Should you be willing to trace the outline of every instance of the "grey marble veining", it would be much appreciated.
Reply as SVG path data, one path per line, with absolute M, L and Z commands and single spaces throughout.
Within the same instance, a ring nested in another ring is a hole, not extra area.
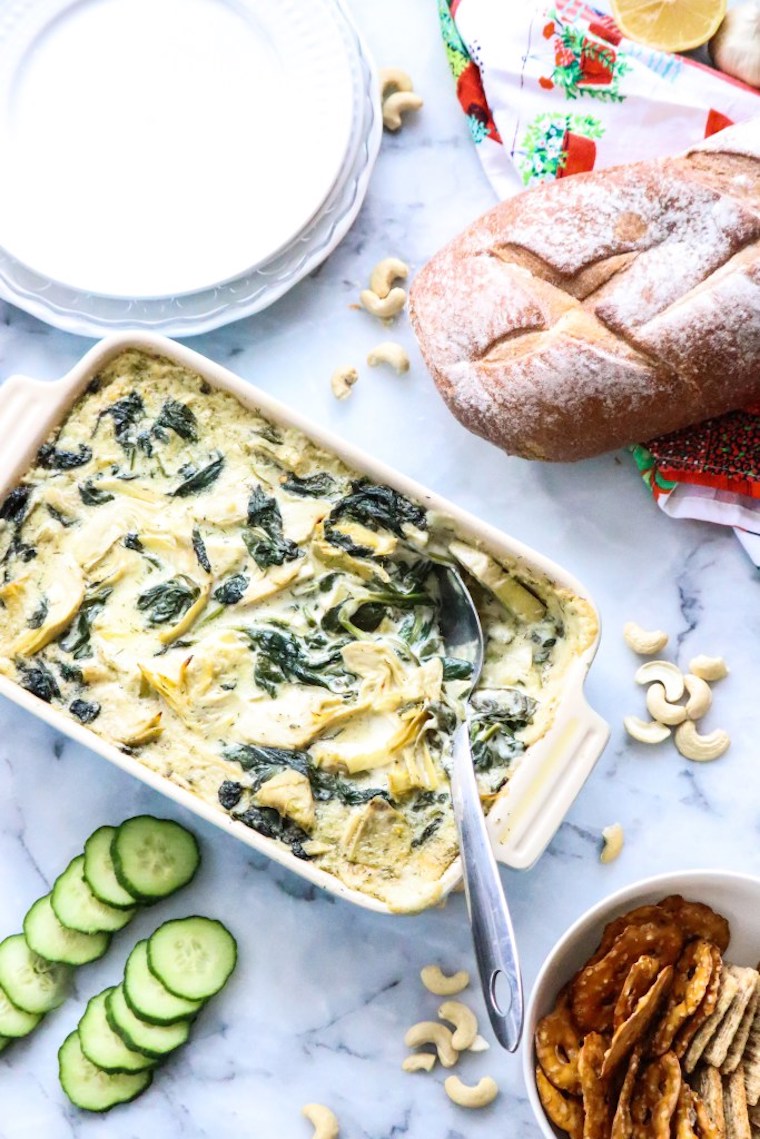
M 731 534 L 706 525 L 668 520 L 654 506 L 626 455 L 613 454 L 575 466 L 542 466 L 511 459 L 466 433 L 442 407 L 404 323 L 392 332 L 409 347 L 414 366 L 408 378 L 365 369 L 351 399 L 339 405 L 329 392 L 329 374 L 341 363 L 359 363 L 386 331 L 352 307 L 375 261 L 392 252 L 416 266 L 493 201 L 454 95 L 438 33 L 434 3 L 417 0 L 353 0 L 352 8 L 379 63 L 406 66 L 426 100 L 425 109 L 397 136 L 385 139 L 368 197 L 356 224 L 330 261 L 264 314 L 192 340 L 192 346 L 560 562 L 587 584 L 603 613 L 604 640 L 588 681 L 589 700 L 613 725 L 610 745 L 545 855 L 529 873 L 503 872 L 522 953 L 527 989 L 556 937 L 589 905 L 626 882 L 667 869 L 703 866 L 760 872 L 760 787 L 757 744 L 760 623 L 760 581 Z M 463 1059 L 462 1078 L 497 1077 L 503 1094 L 486 1113 L 467 1112 L 447 1102 L 442 1072 L 413 1076 L 402 1073 L 403 1033 L 412 1020 L 435 1017 L 438 1001 L 420 987 L 418 970 L 432 959 L 452 968 L 473 966 L 463 899 L 417 918 L 381 918 L 333 900 L 183 812 L 103 761 L 5 702 L 0 704 L 0 935 L 16 931 L 29 904 L 47 888 L 95 827 L 145 810 L 189 821 L 203 842 L 203 867 L 193 887 L 134 920 L 102 961 L 78 971 L 75 995 L 30 1038 L 0 1058 L 0 1138 L 13 1139 L 309 1139 L 312 1130 L 298 1112 L 309 1099 L 327 1103 L 339 1114 L 344 1139 L 534 1139 L 536 1135 L 516 1059 L 496 1049 Z M 79 1113 L 62 1096 L 56 1076 L 56 1051 L 91 995 L 118 979 L 130 947 L 168 917 L 193 912 L 213 914 L 230 924 L 240 942 L 240 966 L 227 990 L 202 1014 L 191 1044 L 160 1070 L 150 1093 L 103 1118 Z M 643 696 L 633 683 L 634 660 L 621 639 L 622 624 L 631 618 L 670 630 L 675 658 L 684 665 L 695 652 L 724 652 L 733 671 L 718 687 L 707 725 L 728 728 L 733 745 L 722 761 L 701 766 L 681 759 L 670 745 L 649 749 L 627 741 L 620 723 L 627 712 L 643 713 Z M 3 304 L 0 308 L 0 371 L 53 379 L 67 370 L 89 345 Z M 625 825 L 626 845 L 620 860 L 606 867 L 598 862 L 601 828 L 617 819 Z

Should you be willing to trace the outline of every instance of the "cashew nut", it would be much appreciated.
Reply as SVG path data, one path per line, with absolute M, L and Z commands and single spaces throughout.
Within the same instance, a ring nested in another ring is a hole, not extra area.
M 694 721 L 687 720 L 676 728 L 674 739 L 677 749 L 685 758 L 699 762 L 714 760 L 724 754 L 730 745 L 730 738 L 725 731 L 718 729 L 706 735 L 699 735 Z
M 606 827 L 602 831 L 602 837 L 604 844 L 603 848 L 600 854 L 600 861 L 606 864 L 615 860 L 621 853 L 624 843 L 624 833 L 622 825 L 618 822 Z
M 667 725 L 675 725 L 683 722 L 687 716 L 686 708 L 679 704 L 672 704 L 667 701 L 664 687 L 660 682 L 651 684 L 647 691 L 646 698 L 647 709 L 654 720 Z
M 417 111 L 423 107 L 423 99 L 417 94 L 410 91 L 396 91 L 388 96 L 383 102 L 382 106 L 383 122 L 386 129 L 395 132 L 402 126 L 402 115 L 411 111 Z
M 371 350 L 367 357 L 367 362 L 372 368 L 384 363 L 389 365 L 399 374 L 409 372 L 410 362 L 407 354 L 402 345 L 391 341 L 381 343 Z
M 408 73 L 399 68 L 391 67 L 379 69 L 379 79 L 382 103 L 392 94 L 397 91 L 411 92 L 413 89 L 413 84 L 411 78 Z
M 456 1050 L 461 1051 L 468 1050 L 477 1036 L 478 1026 L 477 1019 L 473 1011 L 462 1002 L 451 1000 L 443 1003 L 438 1010 L 438 1017 L 454 1025 L 455 1031 L 452 1037 L 452 1045 Z
M 663 742 L 672 734 L 670 728 L 656 721 L 648 722 L 642 720 L 638 717 L 630 715 L 624 718 L 623 723 L 626 731 L 633 739 L 646 744 L 655 744 Z
M 470 1108 L 478 1108 L 487 1106 L 495 1099 L 499 1092 L 498 1084 L 489 1076 L 482 1077 L 476 1085 L 472 1086 L 464 1084 L 458 1076 L 449 1076 L 444 1082 L 445 1091 L 451 1100 L 459 1106 Z
M 668 634 L 661 630 L 647 631 L 634 622 L 628 622 L 624 627 L 624 638 L 629 647 L 639 655 L 650 656 L 664 649 L 668 642 Z
M 436 1055 L 431 1052 L 419 1052 L 407 1056 L 402 1063 L 402 1070 L 409 1072 L 414 1072 L 423 1070 L 427 1072 L 431 1071 L 435 1065 L 436 1061 Z
M 348 397 L 354 384 L 358 381 L 358 374 L 355 368 L 348 366 L 337 369 L 331 377 L 331 386 L 333 394 L 337 399 L 342 400 Z
M 387 297 L 395 281 L 404 280 L 408 277 L 409 269 L 407 265 L 398 258 L 389 257 L 380 261 L 373 269 L 370 278 L 370 290 L 380 298 Z
M 468 1051 L 476 1053 L 484 1052 L 490 1049 L 490 1044 L 482 1035 L 478 1034 L 469 1047 Z
M 702 679 L 708 681 L 713 681 L 724 678 L 730 671 L 722 657 L 709 657 L 705 655 L 699 655 L 690 661 L 689 666 L 689 672 Z
M 369 289 L 362 290 L 359 298 L 362 306 L 372 315 L 382 319 L 389 319 L 397 315 L 403 309 L 406 302 L 406 293 L 404 289 L 399 287 L 393 287 L 386 297 L 382 298 Z
M 683 674 L 676 664 L 662 660 L 654 660 L 641 665 L 635 674 L 636 683 L 643 685 L 658 681 L 664 686 L 666 699 L 673 704 L 682 697 L 684 690 Z
M 433 1044 L 436 1048 L 439 1059 L 443 1067 L 449 1068 L 454 1066 L 457 1062 L 459 1053 L 453 1046 L 453 1034 L 443 1025 L 436 1022 L 426 1021 L 414 1025 L 408 1030 L 404 1038 L 405 1045 L 410 1048 L 417 1047 L 424 1044 Z
M 690 720 L 697 720 L 704 716 L 711 706 L 712 702 L 712 692 L 709 685 L 704 679 L 690 673 L 684 677 L 684 682 L 689 698 L 685 706 L 686 714 Z
M 308 1119 L 314 1127 L 313 1139 L 339 1139 L 339 1123 L 333 1112 L 325 1106 L 317 1103 L 308 1103 L 302 1109 L 302 1115 Z
M 420 976 L 423 984 L 428 991 L 439 996 L 450 996 L 460 993 L 469 985 L 470 977 L 467 971 L 461 970 L 450 976 L 444 974 L 438 965 L 427 965 L 421 971 Z

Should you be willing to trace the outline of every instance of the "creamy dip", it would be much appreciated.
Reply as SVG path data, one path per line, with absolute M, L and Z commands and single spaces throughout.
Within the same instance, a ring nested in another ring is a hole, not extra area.
M 448 778 L 452 732 L 460 717 L 470 664 L 444 654 L 431 558 L 458 563 L 475 595 L 487 641 L 485 668 L 476 693 L 471 731 L 477 776 L 486 808 L 504 786 L 526 747 L 550 727 L 567 664 L 590 644 L 597 631 L 588 603 L 519 565 L 499 561 L 456 533 L 453 524 L 388 487 L 371 483 L 292 428 L 279 427 L 177 364 L 132 349 L 114 359 L 90 385 L 0 509 L 0 671 L 166 778 L 343 881 L 399 910 L 418 910 L 440 899 L 440 878 L 458 854 Z

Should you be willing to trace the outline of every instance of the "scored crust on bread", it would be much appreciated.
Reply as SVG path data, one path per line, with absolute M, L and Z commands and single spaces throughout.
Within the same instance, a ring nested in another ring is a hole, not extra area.
M 683 156 L 633 164 L 543 184 L 497 206 L 432 258 L 412 284 L 408 308 L 422 353 L 445 400 L 464 425 L 510 452 L 529 458 L 571 461 L 656 436 L 742 406 L 760 397 L 760 117 L 722 132 Z

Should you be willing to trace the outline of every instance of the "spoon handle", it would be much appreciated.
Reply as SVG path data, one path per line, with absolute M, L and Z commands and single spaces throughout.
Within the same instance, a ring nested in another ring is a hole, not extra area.
M 465 890 L 473 937 L 476 960 L 487 1010 L 497 1040 L 507 1051 L 514 1052 L 518 1048 L 523 1026 L 523 991 L 513 927 L 485 823 L 472 761 L 468 726 L 466 722 L 458 726 L 453 742 L 452 800 L 459 831 Z M 506 987 L 510 1002 L 505 1010 L 500 1007 L 496 987 L 501 974 L 501 993 Z

